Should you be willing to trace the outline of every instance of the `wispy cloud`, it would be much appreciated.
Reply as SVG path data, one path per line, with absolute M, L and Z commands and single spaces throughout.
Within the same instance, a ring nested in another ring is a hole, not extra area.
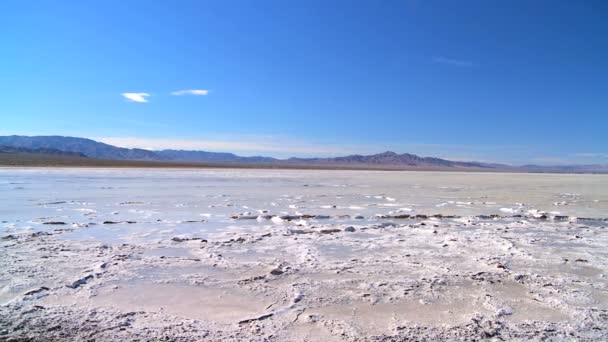
M 128 100 L 134 102 L 145 103 L 149 101 L 145 98 L 150 96 L 150 94 L 146 93 L 122 93 L 121 95 Z
M 203 96 L 208 95 L 209 91 L 208 90 L 200 89 L 192 89 L 190 90 L 181 90 L 172 92 L 171 95 L 179 96 L 186 95 Z
M 456 59 L 448 58 L 440 56 L 437 56 L 432 59 L 434 63 L 444 64 L 449 65 L 460 67 L 472 67 L 474 64 L 470 61 Z

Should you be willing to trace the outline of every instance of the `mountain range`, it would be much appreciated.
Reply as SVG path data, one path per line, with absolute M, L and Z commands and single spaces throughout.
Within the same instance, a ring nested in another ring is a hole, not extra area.
M 64 151 L 52 148 L 35 148 L 35 149 L 20 147 L 4 146 L 0 146 L 0 154 L 31 154 L 53 156 L 69 157 L 78 158 L 87 158 L 84 154 L 80 152 L 72 152 Z
M 501 164 L 493 164 L 469 161 L 454 161 L 432 157 L 423 157 L 407 153 L 399 154 L 391 151 L 370 155 L 352 155 L 328 158 L 297 158 L 279 159 L 261 156 L 243 157 L 231 153 L 200 151 L 176 150 L 169 149 L 157 151 L 136 148 L 130 149 L 111 145 L 85 138 L 58 136 L 13 136 L 0 136 L 0 153 L 21 153 L 54 156 L 111 160 L 202 163 L 212 164 L 259 165 L 268 167 L 293 166 L 370 168 L 405 169 L 461 169 L 494 170 L 534 172 L 608 172 L 608 165 L 583 165 L 549 166 L 528 165 L 517 167 Z
M 407 153 L 399 154 L 391 151 L 387 151 L 382 153 L 371 155 L 351 155 L 342 157 L 326 158 L 289 158 L 285 162 L 300 164 L 331 165 L 351 165 L 355 166 L 362 165 L 397 165 L 415 167 L 462 167 L 485 168 L 495 168 L 488 164 L 473 162 L 467 162 L 453 161 L 431 157 L 422 157 Z M 508 165 L 502 165 L 506 167 Z

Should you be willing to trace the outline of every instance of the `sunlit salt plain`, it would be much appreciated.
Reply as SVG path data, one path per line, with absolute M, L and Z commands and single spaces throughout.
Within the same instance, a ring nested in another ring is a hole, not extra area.
M 514 338 L 545 337 L 559 339 L 608 338 L 608 175 L 509 174 L 483 173 L 280 170 L 95 169 L 7 168 L 0 173 L 0 337 L 67 336 L 80 339 L 157 338 L 260 340 L 332 340 L 434 338 L 439 339 Z

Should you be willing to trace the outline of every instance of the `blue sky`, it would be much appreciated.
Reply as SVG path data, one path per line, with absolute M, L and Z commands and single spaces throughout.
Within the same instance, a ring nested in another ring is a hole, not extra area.
M 456 159 L 541 164 L 580 163 L 608 163 L 608 6 L 604 1 L 134 1 L 58 1 L 6 0 L 0 6 L 0 94 L 0 134 L 51 134 L 90 137 L 128 147 L 201 149 L 283 157 L 379 152 L 389 150 Z

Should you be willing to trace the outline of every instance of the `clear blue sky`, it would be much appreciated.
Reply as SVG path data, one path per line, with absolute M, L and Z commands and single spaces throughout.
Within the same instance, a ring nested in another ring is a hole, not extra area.
M 55 1 L 7 0 L 0 3 L 0 134 L 56 134 L 96 138 L 125 146 L 191 148 L 277 156 L 335 155 L 390 150 L 459 159 L 523 163 L 608 163 L 608 4 L 604 1 L 268 1 Z M 182 90 L 200 90 L 194 93 L 171 94 Z

